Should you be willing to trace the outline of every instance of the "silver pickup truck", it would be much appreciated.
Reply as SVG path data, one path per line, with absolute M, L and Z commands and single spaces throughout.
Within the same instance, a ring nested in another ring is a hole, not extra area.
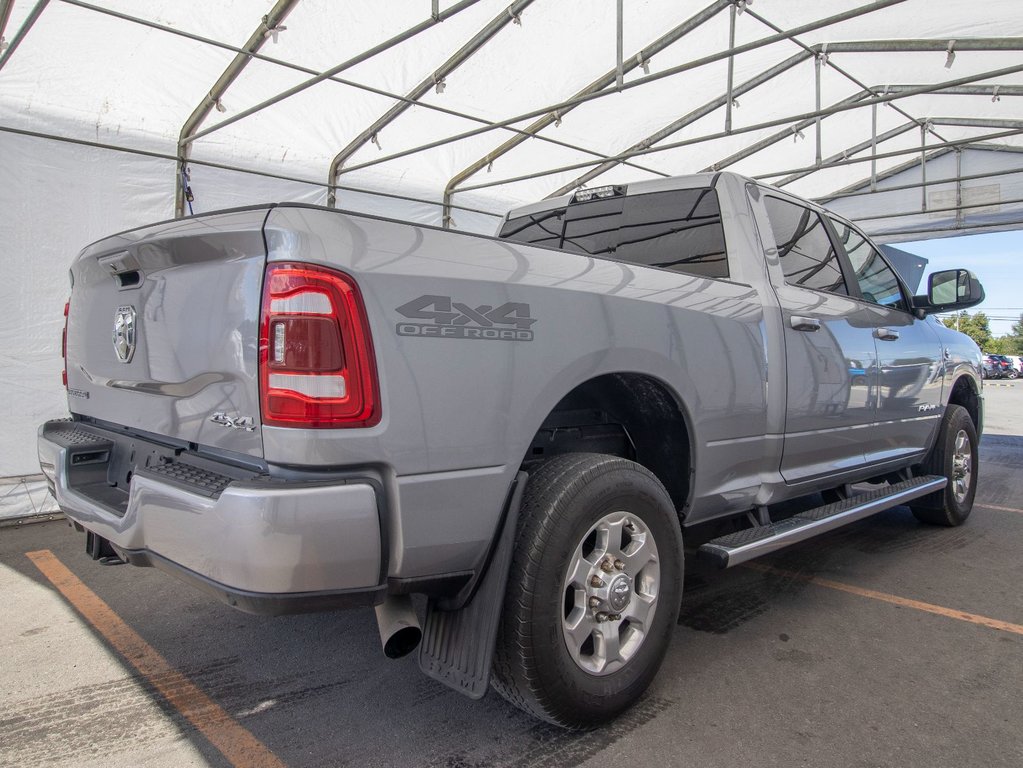
M 851 223 L 786 193 L 727 172 L 586 190 L 509 212 L 495 238 L 303 205 L 270 205 L 192 217 L 115 235 L 87 247 L 74 261 L 64 344 L 70 418 L 40 427 L 39 458 L 52 492 L 96 559 L 162 568 L 239 609 L 267 614 L 374 605 L 387 656 L 417 651 L 424 672 L 472 697 L 492 686 L 525 711 L 570 728 L 590 727 L 617 715 L 641 695 L 659 668 L 680 609 L 684 550 L 728 567 L 890 507 L 906 503 L 923 523 L 959 526 L 969 515 L 975 494 L 982 415 L 981 354 L 970 338 L 942 327 L 929 313 L 973 306 L 984 298 L 979 281 L 965 269 L 932 274 L 926 295 L 912 296 L 875 246 Z

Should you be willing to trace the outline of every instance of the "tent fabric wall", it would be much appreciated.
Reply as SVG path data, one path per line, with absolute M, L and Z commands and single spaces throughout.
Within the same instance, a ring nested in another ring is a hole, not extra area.
M 558 190 L 727 168 L 824 201 L 886 242 L 1023 225 L 1023 167 L 1023 3 L 1012 0 L 967 4 L 921 0 L 732 1 L 625 0 L 621 26 L 622 78 L 616 86 L 617 4 L 577 0 L 413 0 L 403 3 L 257 0 L 90 0 L 0 0 L 10 10 L 0 51 L 0 232 L 4 258 L 1 393 L 9 424 L 0 447 L 0 477 L 34 476 L 36 424 L 66 412 L 59 349 L 68 264 L 83 245 L 107 234 L 173 217 L 182 127 L 199 104 L 211 106 L 187 152 L 194 212 L 274 201 L 326 204 L 335 190 L 337 208 L 492 234 L 502 212 Z M 209 93 L 251 37 L 260 43 L 213 106 Z M 997 175 L 927 186 L 927 211 L 921 212 L 923 171 L 929 179 Z M 268 30 L 262 19 L 286 5 L 285 30 Z M 565 102 L 596 82 L 604 85 L 577 104 Z M 872 168 L 880 194 L 848 196 L 869 188 Z M 920 167 L 921 140 L 929 148 L 925 172 Z M 447 193 L 454 206 L 447 220 L 442 203 Z M 807 119 L 819 107 L 841 110 Z M 529 134 L 505 154 L 501 146 Z
M 68 269 L 74 256 L 84 245 L 101 237 L 145 222 L 170 218 L 173 204 L 166 185 L 153 182 L 173 174 L 173 163 L 0 133 L 0 155 L 3 159 L 4 184 L 0 185 L 0 239 L 4 254 L 0 298 L 5 320 L 0 326 L 0 342 L 4 363 L 0 376 L 0 391 L 8 418 L 0 448 L 0 477 L 39 473 L 35 452 L 36 427 L 44 420 L 67 415 L 66 394 L 60 384 L 62 367 L 60 344 L 63 326 L 63 307 L 70 291 Z
M 173 202 L 166 185 L 153 182 L 173 173 L 174 163 L 14 135 L 0 133 L 0 154 L 5 182 L 0 186 L 0 240 L 3 251 L 3 279 L 0 283 L 0 299 L 4 320 L 0 325 L 3 366 L 0 370 L 0 397 L 5 415 L 4 436 L 0 450 L 0 518 L 54 511 L 55 505 L 41 480 L 35 447 L 37 426 L 45 420 L 67 416 L 66 394 L 61 385 L 60 341 L 63 327 L 63 307 L 70 290 L 68 268 L 74 255 L 88 242 L 141 223 L 171 217 Z

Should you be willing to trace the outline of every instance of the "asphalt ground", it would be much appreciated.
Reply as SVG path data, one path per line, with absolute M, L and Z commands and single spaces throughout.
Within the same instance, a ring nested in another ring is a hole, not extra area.
M 99 566 L 84 554 L 84 537 L 59 521 L 0 529 L 0 766 L 441 766 L 445 768 L 544 766 L 1007 766 L 1023 766 L 1023 421 L 1023 384 L 986 388 L 987 411 L 977 503 L 968 524 L 952 530 L 919 525 L 906 508 L 897 508 L 736 569 L 717 573 L 690 563 L 680 618 L 665 664 L 643 701 L 618 721 L 591 734 L 568 733 L 528 718 L 492 692 L 480 703 L 465 699 L 421 675 L 413 659 L 390 661 L 381 655 L 372 610 L 271 618 L 248 616 L 221 605 L 155 569 Z

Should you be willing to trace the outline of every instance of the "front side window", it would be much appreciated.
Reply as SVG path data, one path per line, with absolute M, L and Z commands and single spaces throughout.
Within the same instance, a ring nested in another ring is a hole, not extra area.
M 729 274 L 721 216 L 716 193 L 713 189 L 701 188 L 602 198 L 570 204 L 565 207 L 509 219 L 500 232 L 500 237 L 526 243 L 556 247 L 567 251 L 608 258 L 633 264 L 660 268 L 703 277 L 727 278 Z
M 873 303 L 906 311 L 908 310 L 898 279 L 894 271 L 866 238 L 847 224 L 832 218 L 832 223 L 852 265 L 855 276 L 864 299 Z
M 765 205 L 784 274 L 787 283 L 801 287 L 847 295 L 848 291 L 838 258 L 837 252 L 828 235 L 820 216 L 813 210 L 779 198 L 766 196 Z

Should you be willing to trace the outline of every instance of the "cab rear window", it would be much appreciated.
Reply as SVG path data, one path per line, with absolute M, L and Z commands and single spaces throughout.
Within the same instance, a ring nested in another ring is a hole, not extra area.
M 716 192 L 709 187 L 624 196 L 601 197 L 507 220 L 498 237 L 525 243 L 555 247 L 563 250 L 705 277 L 727 278 L 729 274 L 721 216 Z

